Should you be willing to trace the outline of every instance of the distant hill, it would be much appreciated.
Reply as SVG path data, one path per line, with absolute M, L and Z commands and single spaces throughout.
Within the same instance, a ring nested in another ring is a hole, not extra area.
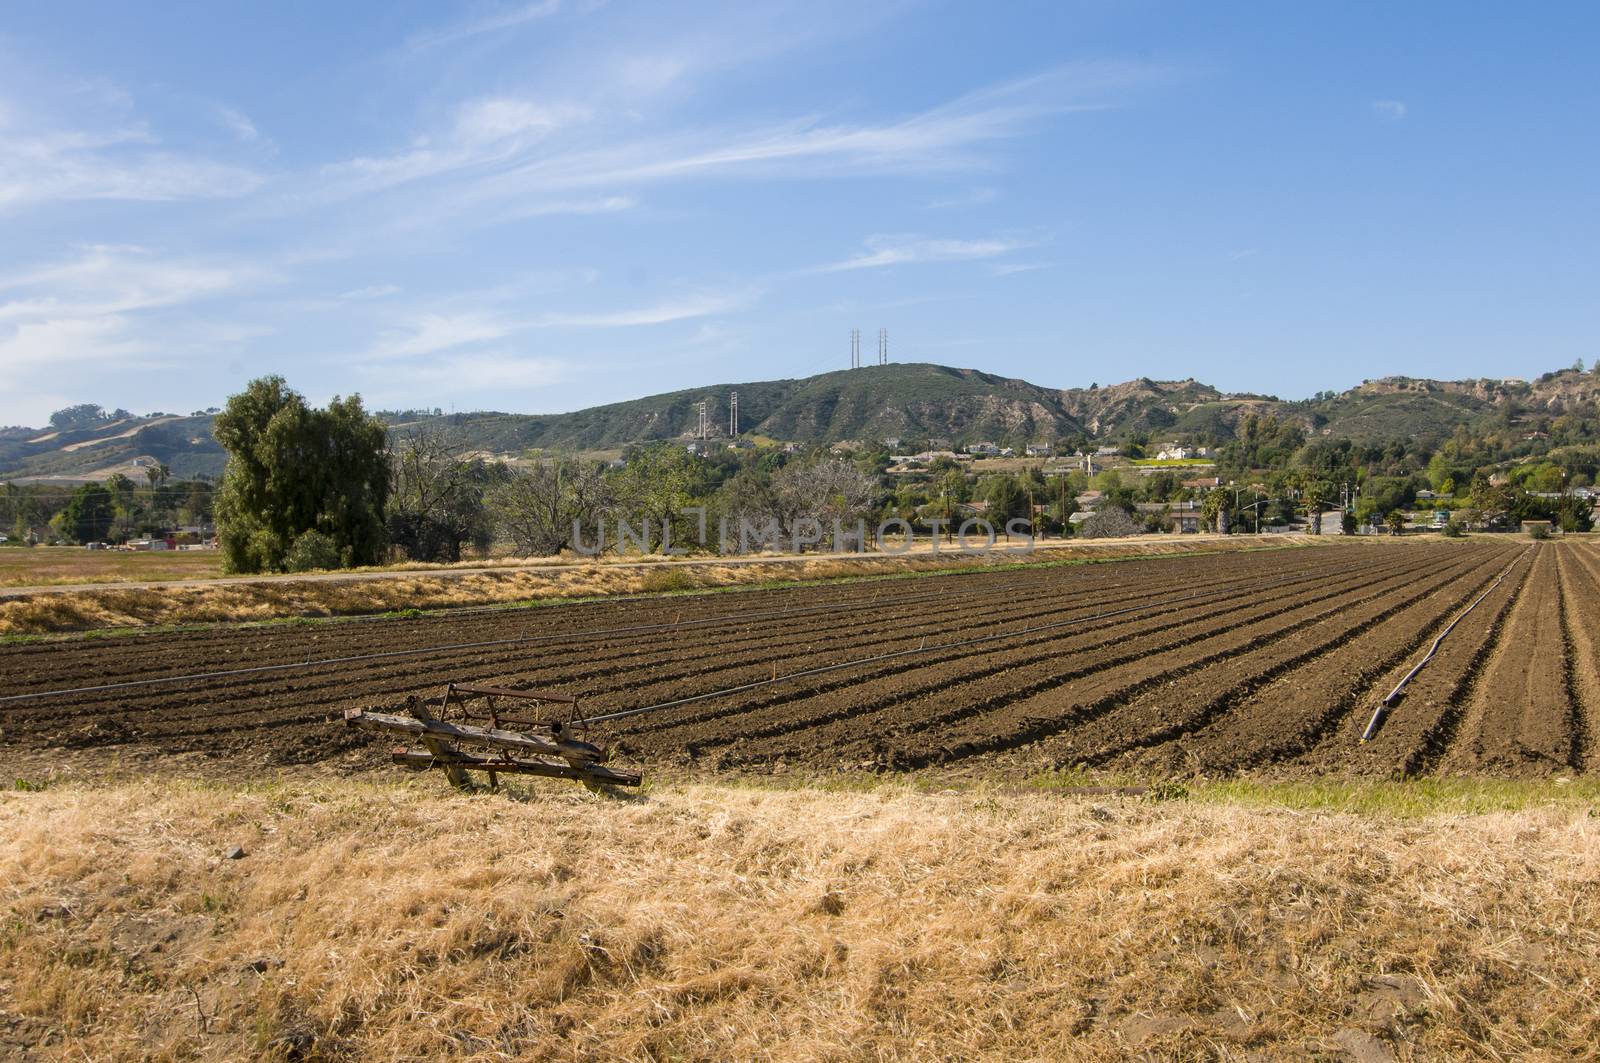
M 0 480 L 25 479 L 104 480 L 118 471 L 141 483 L 146 473 L 134 463 L 142 459 L 167 465 L 175 478 L 220 474 L 227 454 L 211 435 L 211 416 L 186 416 L 160 416 L 118 418 L 64 430 L 13 428 L 0 428 Z
M 494 454 L 518 454 L 530 450 L 615 450 L 630 443 L 688 438 L 698 425 L 697 403 L 706 401 L 715 436 L 726 436 L 729 397 L 738 391 L 741 432 L 784 441 L 824 443 L 848 439 L 937 438 L 952 442 L 1087 439 L 1119 441 L 1136 435 L 1215 441 L 1229 439 L 1249 414 L 1296 419 L 1312 434 L 1365 440 L 1448 434 L 1458 425 L 1474 425 L 1505 414 L 1558 414 L 1571 407 L 1600 402 L 1600 377 L 1567 369 L 1532 381 L 1474 380 L 1451 382 L 1394 377 L 1301 401 L 1222 392 L 1198 381 L 1156 381 L 1145 378 L 1103 387 L 1056 389 L 972 370 L 919 363 L 903 363 L 832 372 L 805 378 L 706 386 L 560 414 L 474 413 L 443 415 L 387 415 L 397 430 L 419 423 L 449 424 L 475 449 Z M 175 476 L 220 475 L 226 456 L 210 434 L 211 416 L 120 417 L 56 433 L 48 429 L 0 428 L 0 479 L 102 479 L 116 471 L 142 477 L 141 459 L 167 464 Z
M 713 385 L 549 416 L 470 414 L 454 417 L 471 438 L 496 441 L 495 450 L 546 449 L 608 449 L 640 441 L 673 439 L 693 434 L 698 424 L 697 403 L 707 401 L 713 430 L 726 435 L 729 397 L 738 392 L 741 431 L 786 441 L 823 442 L 850 439 L 926 436 L 973 438 L 1006 437 L 1055 438 L 1089 431 L 1064 403 L 1065 392 L 972 370 L 912 363 L 838 371 L 800 379 Z

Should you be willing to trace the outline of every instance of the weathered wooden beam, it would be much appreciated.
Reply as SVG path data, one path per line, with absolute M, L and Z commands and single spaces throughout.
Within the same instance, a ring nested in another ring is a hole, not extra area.
M 641 785 L 642 775 L 618 771 L 597 765 L 566 765 L 517 760 L 492 760 L 458 752 L 436 756 L 425 752 L 397 749 L 392 752 L 392 761 L 402 767 L 419 770 L 434 766 L 461 769 L 480 770 L 503 774 L 520 774 L 631 786 Z
M 532 689 L 517 689 L 461 684 L 450 684 L 450 691 L 477 696 L 489 696 L 541 701 L 566 704 L 576 704 L 578 699 L 574 696 Z
M 457 752 L 453 747 L 433 735 L 423 734 L 422 740 L 430 755 L 437 757 L 446 757 Z M 422 699 L 414 696 L 408 700 L 408 709 L 417 723 L 424 726 L 435 721 Z M 460 767 L 445 765 L 444 770 L 448 781 L 456 788 L 462 790 L 471 790 L 473 785 L 467 773 Z
M 560 757 L 575 763 L 599 763 L 608 760 L 609 753 L 601 746 L 553 735 L 535 735 L 499 729 L 454 724 L 431 718 L 421 719 L 349 708 L 344 715 L 346 726 L 417 736 L 426 741 L 428 737 L 525 753 Z

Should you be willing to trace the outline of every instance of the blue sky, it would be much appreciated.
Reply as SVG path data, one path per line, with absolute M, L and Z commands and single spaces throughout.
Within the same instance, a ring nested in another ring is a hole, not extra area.
M 0 27 L 0 420 L 34 425 L 73 401 L 182 412 L 219 403 L 251 377 L 276 371 L 315 400 L 359 391 L 372 406 L 556 411 L 698 384 L 802 375 L 847 365 L 849 329 L 861 328 L 870 360 L 879 327 L 889 329 L 893 358 L 973 367 L 1056 386 L 1184 376 L 1293 398 L 1383 375 L 1524 376 L 1600 355 L 1600 79 L 1594 76 L 1600 9 L 1588 4 L 825 3 L 698 5 L 568 1 L 225 4 L 11 4 Z

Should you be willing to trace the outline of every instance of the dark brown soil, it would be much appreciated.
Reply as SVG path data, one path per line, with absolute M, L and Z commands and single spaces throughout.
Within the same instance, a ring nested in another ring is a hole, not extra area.
M 153 683 L 0 704 L 0 770 L 11 776 L 132 769 L 234 774 L 385 767 L 388 743 L 346 730 L 339 718 L 347 707 L 395 709 L 413 692 L 436 697 L 448 680 L 549 688 L 580 695 L 587 716 L 687 699 L 686 703 L 594 728 L 628 763 L 652 770 L 802 771 L 931 769 L 1015 772 L 1074 767 L 1145 777 L 1233 773 L 1349 775 L 1456 772 L 1520 775 L 1590 770 L 1600 683 L 1595 677 L 1600 556 L 1590 543 L 1474 542 L 1196 556 L 724 594 L 625 599 L 588 604 L 19 644 L 0 647 L 0 696 L 104 684 Z M 1508 577 L 1453 631 L 1369 744 L 1358 740 L 1373 707 L 1443 628 L 1505 571 Z M 164 681 L 243 668 L 261 671 Z

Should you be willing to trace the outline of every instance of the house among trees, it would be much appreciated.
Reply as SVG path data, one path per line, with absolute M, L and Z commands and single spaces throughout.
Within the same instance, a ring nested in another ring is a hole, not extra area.
M 1138 503 L 1135 508 L 1142 517 L 1155 518 L 1161 525 L 1163 530 L 1175 533 L 1194 533 L 1204 530 L 1205 523 L 1201 503 L 1191 501 L 1176 503 Z

